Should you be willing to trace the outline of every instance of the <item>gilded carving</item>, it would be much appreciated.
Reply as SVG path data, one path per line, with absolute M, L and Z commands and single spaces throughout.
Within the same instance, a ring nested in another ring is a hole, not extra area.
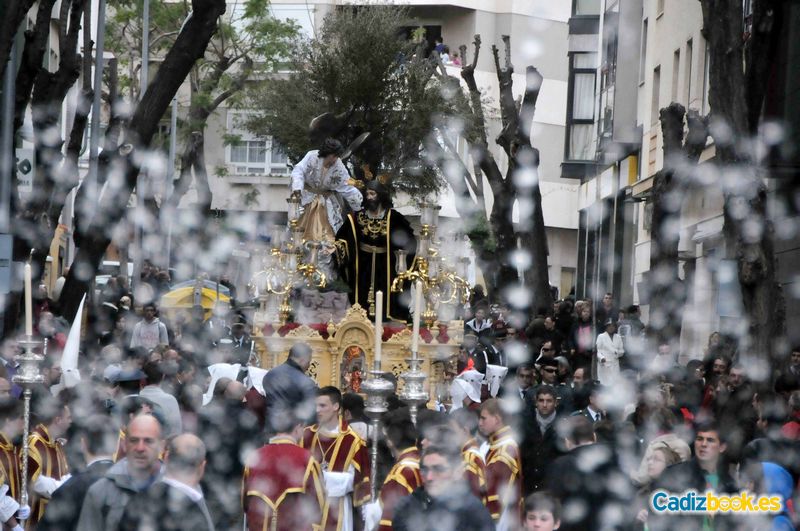
M 317 374 L 319 366 L 319 360 L 312 360 L 306 373 L 310 377 L 319 384 L 318 378 L 318 374 Z
M 269 369 L 284 362 L 292 345 L 300 341 L 307 342 L 313 351 L 309 374 L 320 386 L 333 385 L 345 391 L 358 389 L 362 380 L 368 377 L 374 355 L 374 324 L 368 319 L 366 310 L 355 304 L 347 310 L 344 318 L 336 324 L 328 323 L 328 338 L 323 337 L 316 329 L 302 325 L 281 336 L 278 332 L 278 325 L 272 324 L 270 335 L 264 336 L 261 331 L 265 323 L 257 323 L 254 337 L 262 368 Z M 459 336 L 460 330 L 449 327 L 448 332 L 449 341 L 443 344 L 433 341 L 430 345 L 420 340 L 419 355 L 425 362 L 422 368 L 430 375 L 426 385 L 432 392 L 432 397 L 436 398 L 435 390 L 448 380 L 448 372 L 440 361 L 452 359 L 457 353 L 459 344 L 453 339 Z M 390 371 L 398 377 L 409 369 L 404 360 L 409 357 L 412 334 L 410 327 L 395 334 L 382 344 L 382 370 Z

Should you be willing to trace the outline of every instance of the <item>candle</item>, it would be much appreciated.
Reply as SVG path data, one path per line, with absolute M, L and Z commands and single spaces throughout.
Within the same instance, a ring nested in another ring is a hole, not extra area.
M 27 336 L 33 336 L 32 323 L 32 281 L 31 266 L 28 262 L 24 267 L 24 285 L 25 307 L 25 332 Z
M 415 358 L 418 350 L 419 333 L 420 325 L 420 321 L 422 310 L 422 282 L 418 280 L 415 285 L 415 293 L 413 322 L 412 335 L 412 347 L 411 345 L 412 354 Z
M 380 370 L 381 363 L 382 339 L 382 321 L 383 299 L 383 291 L 377 291 L 375 298 L 376 309 L 375 316 L 375 352 L 374 357 L 376 370 Z
M 420 205 L 421 211 L 420 220 L 420 224 L 429 226 L 432 224 L 433 218 L 432 206 L 427 203 L 423 203 Z

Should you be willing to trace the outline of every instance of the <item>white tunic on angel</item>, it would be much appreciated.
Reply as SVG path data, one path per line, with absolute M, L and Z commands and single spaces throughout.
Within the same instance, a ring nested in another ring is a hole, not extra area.
M 317 241 L 329 239 L 333 241 L 336 233 L 343 224 L 342 205 L 341 201 L 345 201 L 353 211 L 361 210 L 362 197 L 361 192 L 354 186 L 348 183 L 349 177 L 348 171 L 339 158 L 328 168 L 323 167 L 324 158 L 318 156 L 318 150 L 312 150 L 294 167 L 291 175 L 292 181 L 292 192 L 301 191 L 301 205 L 304 209 L 301 225 L 304 225 L 306 234 L 305 239 Z M 327 221 L 332 232 L 328 234 L 328 228 L 322 226 L 322 206 L 327 214 Z M 313 210 L 319 210 L 314 219 L 310 219 Z

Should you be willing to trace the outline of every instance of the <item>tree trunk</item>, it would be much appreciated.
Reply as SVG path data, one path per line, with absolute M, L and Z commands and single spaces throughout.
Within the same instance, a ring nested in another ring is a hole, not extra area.
M 725 200 L 723 229 L 727 258 L 737 261 L 739 282 L 742 294 L 742 306 L 747 323 L 737 338 L 741 353 L 768 360 L 776 360 L 775 347 L 784 330 L 784 307 L 782 294 L 775 275 L 774 230 L 766 210 L 766 185 L 753 154 L 741 148 L 757 129 L 769 78 L 767 74 L 776 57 L 772 52 L 780 35 L 781 2 L 777 0 L 762 0 L 754 3 L 752 23 L 753 32 L 745 44 L 741 2 L 734 0 L 701 0 L 703 15 L 703 35 L 709 44 L 709 101 L 713 119 L 717 124 L 713 131 Z
M 112 169 L 118 164 L 125 177 L 124 182 L 118 183 L 111 181 L 98 211 L 75 258 L 75 266 L 71 269 L 62 292 L 64 302 L 61 315 L 70 321 L 74 318 L 82 295 L 86 293 L 102 258 L 111 240 L 111 231 L 125 215 L 127 202 L 134 187 L 139 169 L 133 157 L 137 149 L 147 147 L 156 131 L 158 123 L 194 64 L 203 54 L 217 26 L 217 20 L 225 11 L 225 0 L 193 0 L 192 12 L 173 46 L 167 54 L 153 81 L 147 89 L 136 109 L 128 128 L 124 144 L 117 150 Z
M 426 146 L 426 150 L 440 168 L 447 168 L 442 173 L 453 190 L 456 198 L 455 205 L 459 216 L 465 224 L 464 231 L 471 241 L 473 250 L 476 255 L 477 266 L 484 272 L 487 290 L 490 294 L 494 294 L 496 285 L 493 273 L 500 269 L 497 249 L 491 229 L 486 218 L 486 211 L 471 197 L 467 184 L 470 178 L 469 170 L 456 153 L 447 151 L 434 139 L 430 139 Z
M 659 111 L 663 138 L 664 168 L 654 176 L 650 200 L 653 206 L 651 230 L 649 280 L 650 317 L 648 326 L 658 345 L 669 344 L 673 347 L 673 351 L 678 352 L 681 329 L 681 323 L 685 300 L 684 291 L 679 275 L 679 257 L 680 221 L 683 193 L 674 168 L 680 164 L 680 156 L 683 145 L 685 108 L 680 103 L 673 103 Z
M 49 37 L 50 15 L 56 0 L 41 0 L 37 12 L 36 22 L 33 29 L 25 31 L 24 35 L 25 41 L 22 57 L 15 84 L 15 103 L 14 132 L 18 131 L 23 124 L 24 117 L 36 79 L 41 69 Z
M 48 214 L 55 209 L 54 189 L 57 183 L 66 181 L 65 174 L 66 164 L 62 165 L 62 141 L 59 131 L 59 122 L 63 100 L 79 74 L 81 56 L 76 52 L 81 16 L 85 6 L 85 0 L 73 0 L 62 3 L 59 15 L 59 47 L 61 51 L 58 70 L 50 73 L 42 65 L 50 30 L 51 14 L 54 2 L 49 0 L 40 4 L 35 28 L 25 33 L 25 47 L 22 55 L 23 59 L 16 78 L 15 112 L 14 123 L 15 130 L 21 127 L 29 102 L 33 118 L 34 140 L 37 164 L 33 177 L 33 190 L 25 203 L 24 211 L 14 208 L 14 239 L 15 257 L 19 260 L 27 259 L 31 249 L 35 250 L 32 256 L 33 272 L 32 285 L 38 285 L 44 270 L 58 217 Z M 8 300 L 6 316 L 12 316 L 14 320 L 6 319 L 4 336 L 15 332 L 18 301 Z M 58 211 L 64 206 L 62 198 Z M 75 171 L 77 180 L 77 165 Z
M 548 263 L 549 249 L 543 213 L 541 191 L 539 185 L 538 171 L 540 160 L 539 151 L 532 146 L 530 134 L 537 101 L 543 78 L 535 67 L 529 66 L 526 70 L 526 87 L 520 110 L 515 133 L 516 137 L 513 162 L 514 172 L 508 180 L 517 190 L 517 195 L 521 204 L 528 202 L 532 211 L 529 220 L 520 219 L 521 249 L 531 257 L 531 265 L 524 274 L 525 284 L 532 293 L 534 303 L 530 309 L 535 312 L 538 308 L 552 308 L 553 300 L 550 284 Z
M 530 259 L 531 265 L 524 274 L 525 288 L 531 292 L 531 302 L 526 306 L 531 318 L 540 307 L 551 308 L 553 300 L 550 288 L 547 260 L 548 250 L 546 228 L 544 223 L 538 173 L 539 153 L 532 145 L 530 135 L 531 125 L 543 78 L 536 68 L 529 66 L 526 70 L 526 85 L 522 103 L 518 109 L 513 94 L 513 76 L 514 68 L 510 61 L 510 36 L 504 35 L 505 60 L 502 68 L 498 48 L 492 47 L 500 90 L 500 103 L 503 128 L 496 142 L 504 149 L 509 158 L 509 169 L 503 183 L 511 200 L 506 203 L 508 223 L 511 224 L 511 210 L 515 199 L 518 203 L 520 211 L 518 226 L 513 233 L 514 252 L 518 250 L 517 239 L 521 242 L 521 250 Z

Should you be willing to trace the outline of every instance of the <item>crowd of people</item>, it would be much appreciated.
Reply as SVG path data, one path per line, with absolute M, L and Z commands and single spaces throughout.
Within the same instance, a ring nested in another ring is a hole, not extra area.
M 158 319 L 156 305 L 147 303 L 128 334 L 103 335 L 100 354 L 81 356 L 81 384 L 64 390 L 58 358 L 58 328 L 47 311 L 39 312 L 38 332 L 53 337 L 41 385 L 34 393 L 27 476 L 30 504 L 20 507 L 22 413 L 19 387 L 10 383 L 15 371 L 13 343 L 5 345 L 0 390 L 0 519 L 8 529 L 108 530 L 183 529 L 276 529 L 510 529 L 795 529 L 794 503 L 800 468 L 800 349 L 795 349 L 786 367 L 760 373 L 729 356 L 716 334 L 703 357 L 679 366 L 677 355 L 662 344 L 652 356 L 646 355 L 646 331 L 635 306 L 618 312 L 609 293 L 596 308 L 591 301 L 562 300 L 517 331 L 503 321 L 503 309 L 474 298 L 452 381 L 463 380 L 476 391 L 420 409 L 415 421 L 396 393 L 388 397 L 389 410 L 381 420 L 375 486 L 371 482 L 370 443 L 375 436 L 361 395 L 318 386 L 306 373 L 313 355 L 309 345 L 296 343 L 284 363 L 268 371 L 258 370 L 248 324 L 239 313 L 218 311 L 177 333 Z M 667 514 L 653 510 L 652 495 L 657 492 L 682 493 L 688 490 L 780 496 L 780 509 L 771 513 Z M 492 386 L 487 377 L 495 366 L 510 371 L 499 386 Z M 212 375 L 208 368 L 221 362 L 235 367 L 234 373 Z
M 800 465 L 800 348 L 795 348 L 785 367 L 773 367 L 734 351 L 715 332 L 703 353 L 674 352 L 669 342 L 655 345 L 635 305 L 620 311 L 610 292 L 598 303 L 570 296 L 536 312 L 530 322 L 515 327 L 507 309 L 490 303 L 478 287 L 465 309 L 463 340 L 458 356 L 442 365 L 450 393 L 438 394 L 414 416 L 395 391 L 376 433 L 362 395 L 316 384 L 307 374 L 314 353 L 306 343 L 295 343 L 283 364 L 262 370 L 246 310 L 234 305 L 196 306 L 186 315 L 161 320 L 155 300 L 169 289 L 169 274 L 145 263 L 141 284 L 148 287 L 135 300 L 124 276 L 110 281 L 101 291 L 77 369 L 80 376 L 66 379 L 60 363 L 69 327 L 51 314 L 49 300 L 39 300 L 36 309 L 36 335 L 47 339 L 42 383 L 34 389 L 27 464 L 21 462 L 23 416 L 20 387 L 14 384 L 16 343 L 8 341 L 0 352 L 0 519 L 5 529 L 156 530 L 247 529 L 414 530 L 793 529 L 798 520 L 794 510 Z M 734 494 L 744 491 L 778 498 L 771 512 L 670 513 L 656 508 L 654 494 L 677 495 L 688 491 Z M 344 248 L 372 255 L 372 275 L 353 270 L 343 277 L 364 284 L 351 301 L 366 303 L 394 265 L 388 260 L 380 276 L 375 274 L 380 242 L 362 246 L 359 218 L 349 213 L 351 234 L 332 229 L 339 239 L 353 238 Z M 412 237 L 388 224 L 393 212 L 379 181 L 366 186 L 364 227 L 385 219 L 379 233 L 393 245 L 410 246 Z M 387 298 L 384 308 L 369 309 L 391 317 L 400 311 Z M 31 497 L 20 507 L 23 474 Z M 376 441 L 375 471 L 369 448 Z

